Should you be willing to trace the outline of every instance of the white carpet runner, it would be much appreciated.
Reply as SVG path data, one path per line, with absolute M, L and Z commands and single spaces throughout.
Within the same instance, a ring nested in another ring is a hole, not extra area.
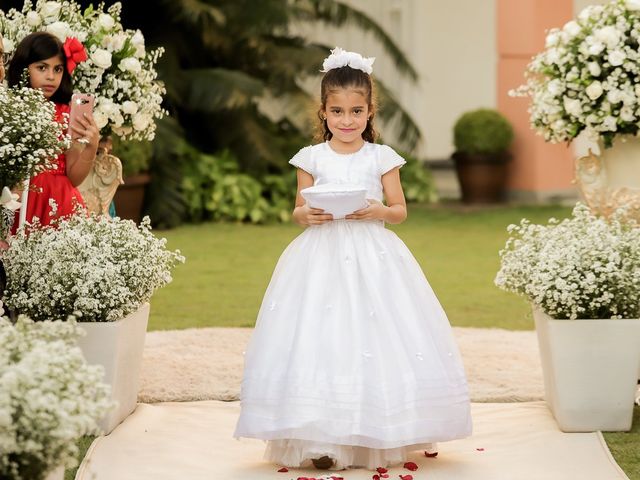
M 262 461 L 264 443 L 256 440 L 234 440 L 232 434 L 239 412 L 239 402 L 202 401 L 185 403 L 140 404 L 134 413 L 108 436 L 95 439 L 79 469 L 75 480 L 294 480 L 300 477 L 321 477 L 324 473 L 316 470 L 291 470 L 285 473 L 278 473 L 279 466 Z M 418 470 L 412 472 L 401 467 L 389 469 L 389 479 L 398 479 L 400 475 L 412 475 L 414 480 L 611 480 L 628 479 L 612 458 L 601 435 L 597 433 L 564 433 L 559 430 L 544 402 L 521 403 L 473 403 L 474 435 L 467 439 L 440 444 L 438 458 L 427 458 L 420 452 L 415 452 L 410 459 L 418 465 Z M 330 473 L 348 480 L 370 480 L 375 472 L 361 469 Z

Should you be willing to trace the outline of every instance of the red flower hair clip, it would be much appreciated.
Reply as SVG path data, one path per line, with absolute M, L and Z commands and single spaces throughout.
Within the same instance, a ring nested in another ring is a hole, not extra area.
M 63 45 L 63 49 L 65 53 L 67 60 L 67 69 L 70 75 L 78 64 L 86 61 L 88 57 L 85 49 L 81 42 L 75 37 L 68 37 L 65 41 Z

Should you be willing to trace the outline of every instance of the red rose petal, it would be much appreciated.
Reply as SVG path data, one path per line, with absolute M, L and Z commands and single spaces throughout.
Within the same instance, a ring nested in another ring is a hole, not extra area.
M 287 472 L 288 472 L 288 469 L 285 467 L 283 467 L 279 469 L 278 472 L 282 473 Z
M 417 464 L 413 462 L 406 462 L 403 467 L 411 471 L 416 471 L 418 468 Z
M 388 470 L 387 469 L 382 467 L 378 467 L 376 470 L 378 473 L 383 474 L 388 472 Z
M 403 480 L 413 480 L 413 476 L 411 475 L 399 475 L 400 479 Z
M 477 451 L 483 451 L 486 449 L 482 448 L 476 448 Z
M 424 455 L 429 458 L 434 458 L 438 456 L 438 452 L 430 453 L 429 454 L 426 450 L 424 453 Z
M 331 478 L 330 476 L 331 480 L 344 480 L 344 478 L 343 477 L 335 476 L 331 476 Z
M 376 474 L 375 473 L 372 477 L 372 480 L 380 480 L 380 475 Z
M 389 478 L 389 474 L 381 474 L 380 477 L 383 478 Z

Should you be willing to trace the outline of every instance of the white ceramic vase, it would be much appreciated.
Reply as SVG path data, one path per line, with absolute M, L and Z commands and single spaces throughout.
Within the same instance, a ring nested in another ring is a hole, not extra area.
M 533 310 L 541 357 L 545 389 L 545 399 L 561 430 L 567 432 L 616 431 L 627 431 L 631 429 L 640 358 L 640 319 L 617 319 L 601 320 L 591 319 L 569 320 L 555 320 L 534 306 Z
M 111 398 L 117 402 L 117 406 L 101 420 L 100 425 L 105 434 L 109 434 L 113 429 L 135 410 L 140 382 L 140 375 L 144 345 L 150 307 L 149 303 L 145 303 L 135 312 L 120 320 L 113 322 L 90 322 L 80 323 L 80 327 L 87 332 L 87 335 L 79 339 L 78 343 L 88 363 L 101 365 L 105 368 L 104 382 L 111 386 Z
M 593 211 L 606 216 L 610 215 L 622 206 L 628 207 L 630 216 L 640 221 L 640 138 L 628 135 L 620 135 L 615 137 L 613 146 L 605 149 L 603 144 L 588 143 L 582 138 L 580 145 L 576 145 L 576 181 L 585 201 Z

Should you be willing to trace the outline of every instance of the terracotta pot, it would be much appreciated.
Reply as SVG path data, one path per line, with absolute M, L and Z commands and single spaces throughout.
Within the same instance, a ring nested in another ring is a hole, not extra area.
M 138 224 L 142 217 L 142 210 L 144 198 L 144 193 L 146 185 L 150 182 L 150 175 L 146 173 L 141 173 L 136 175 L 123 178 L 124 183 L 118 187 L 114 199 L 117 216 L 124 219 L 129 219 L 134 220 Z
M 469 154 L 457 152 L 452 155 L 454 160 L 462 194 L 462 200 L 466 203 L 494 203 L 504 201 L 505 195 L 507 172 L 507 163 L 511 157 L 508 153 L 496 154 Z

